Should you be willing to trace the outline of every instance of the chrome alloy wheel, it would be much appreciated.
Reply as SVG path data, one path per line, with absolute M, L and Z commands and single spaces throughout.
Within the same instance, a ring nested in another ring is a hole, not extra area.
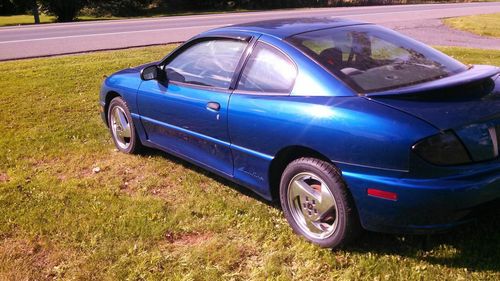
M 309 236 L 316 239 L 324 239 L 329 237 L 334 233 L 337 228 L 338 222 L 338 209 L 333 195 L 328 186 L 317 176 L 308 172 L 302 172 L 293 177 L 288 186 L 288 204 L 293 218 L 302 231 Z
M 122 149 L 126 149 L 130 146 L 131 142 L 131 125 L 126 115 L 124 110 L 119 106 L 115 106 L 112 110 L 111 115 L 111 125 L 113 136 L 118 146 Z

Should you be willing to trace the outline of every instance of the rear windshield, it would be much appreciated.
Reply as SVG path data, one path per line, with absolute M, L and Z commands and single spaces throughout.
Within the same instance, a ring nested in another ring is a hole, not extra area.
M 435 80 L 467 70 L 466 66 L 436 50 L 416 41 L 385 28 L 373 25 L 358 25 L 345 27 L 327 29 L 299 34 L 288 38 L 289 42 L 310 56 L 358 92 L 363 93 L 378 92 Z

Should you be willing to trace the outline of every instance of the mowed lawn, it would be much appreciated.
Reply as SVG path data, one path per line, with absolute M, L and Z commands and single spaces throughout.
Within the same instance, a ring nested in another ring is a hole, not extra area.
M 34 24 L 34 15 L 12 15 L 10 16 L 0 16 L 0 26 L 6 26 L 25 25 Z M 87 21 L 106 20 L 121 19 L 123 18 L 110 16 L 106 17 L 84 16 L 79 16 L 76 21 Z M 43 14 L 40 17 L 40 23 L 43 24 L 50 23 L 54 23 L 56 20 L 55 16 L 51 16 Z
M 463 17 L 449 18 L 444 20 L 444 23 L 451 27 L 484 36 L 496 37 L 500 37 L 500 12 L 495 14 L 476 15 Z
M 19 25 L 34 24 L 34 16 L 32 15 L 13 15 L 9 16 L 0 16 L 0 26 L 8 26 Z M 40 15 L 40 23 L 51 23 L 55 21 L 55 17 L 51 16 L 43 15 L 44 14 Z
M 500 280 L 500 211 L 492 211 L 476 222 L 449 233 L 431 237 L 425 245 L 421 237 L 366 233 L 358 244 L 343 250 L 333 251 L 312 245 L 293 234 L 277 206 L 262 201 L 244 189 L 176 158 L 150 150 L 137 157 L 116 152 L 98 111 L 98 92 L 103 76 L 126 67 L 160 59 L 176 46 L 154 47 L 0 63 L 0 280 L 155 280 L 159 279 L 184 280 L 427 280 Z M 442 48 L 448 53 L 467 63 L 500 64 L 500 52 L 470 49 Z

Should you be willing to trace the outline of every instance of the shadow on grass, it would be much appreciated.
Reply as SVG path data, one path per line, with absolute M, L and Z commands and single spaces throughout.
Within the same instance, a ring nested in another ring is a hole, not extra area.
M 397 255 L 424 261 L 433 264 L 437 264 L 448 267 L 459 268 L 466 268 L 472 271 L 500 271 L 500 207 L 498 206 L 490 206 L 480 212 L 472 222 L 439 234 L 427 235 L 397 235 L 374 233 L 366 233 L 357 243 L 346 250 L 361 253 L 375 252 L 381 254 Z
M 159 150 L 151 148 L 146 148 L 140 153 L 144 156 L 160 156 L 178 165 L 180 165 L 187 169 L 191 170 L 215 180 L 224 185 L 246 196 L 256 200 L 274 208 L 280 208 L 279 202 L 271 202 L 263 198 L 251 190 L 214 173 L 213 173 L 180 158 Z
M 466 268 L 471 271 L 500 271 L 500 202 L 496 202 L 486 208 L 482 209 L 474 221 L 444 233 L 429 235 L 400 235 L 365 232 L 359 240 L 343 250 L 364 254 L 369 252 L 385 255 L 395 255 L 414 259 L 453 268 Z M 177 157 L 155 149 L 146 149 L 142 154 L 146 156 L 160 156 L 186 168 L 206 176 L 242 194 L 272 207 L 280 209 L 279 202 L 270 202 L 264 199 L 249 189 L 237 184 Z

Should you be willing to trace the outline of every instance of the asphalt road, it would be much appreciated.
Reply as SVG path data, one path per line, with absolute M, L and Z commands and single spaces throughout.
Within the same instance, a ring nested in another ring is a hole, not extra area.
M 500 13 L 500 2 L 487 2 L 485 3 L 446 4 L 412 5 L 364 7 L 304 9 L 273 11 L 220 14 L 156 18 L 89 22 L 58 24 L 32 25 L 0 28 L 0 60 L 7 60 L 93 51 L 170 43 L 183 41 L 203 31 L 217 27 L 245 22 L 288 17 L 342 17 L 381 24 L 396 29 L 428 44 L 447 45 L 454 45 L 500 49 L 500 40 L 491 38 L 484 38 L 467 33 L 454 31 L 442 25 L 440 18 L 479 14 Z

